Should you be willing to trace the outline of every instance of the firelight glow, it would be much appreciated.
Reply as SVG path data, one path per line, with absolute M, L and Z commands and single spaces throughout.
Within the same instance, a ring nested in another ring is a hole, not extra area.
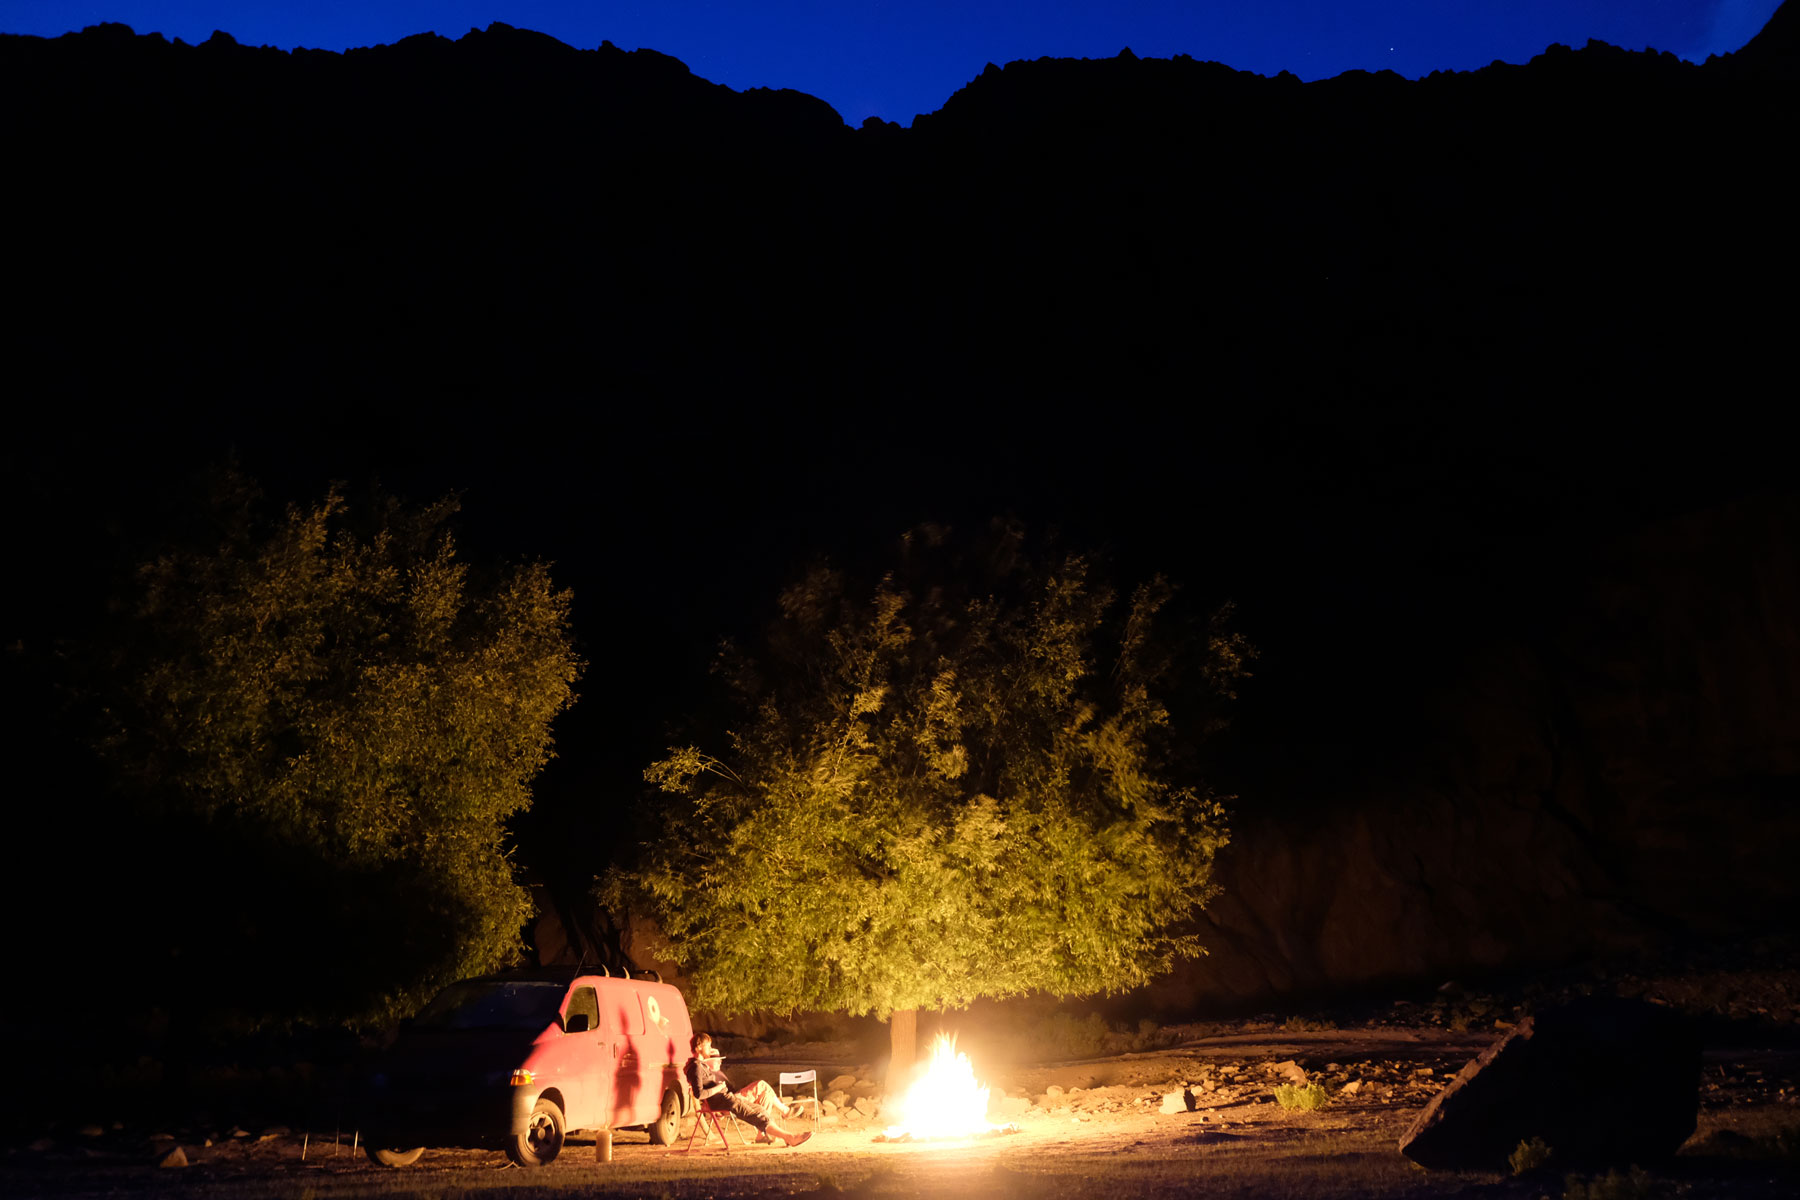
M 986 1118 L 990 1089 L 977 1083 L 971 1061 L 967 1055 L 956 1050 L 954 1036 L 941 1034 L 934 1041 L 927 1069 L 911 1086 L 899 1105 L 900 1123 L 887 1127 L 886 1136 L 891 1139 L 909 1136 L 916 1138 L 954 1138 L 989 1132 L 995 1128 Z

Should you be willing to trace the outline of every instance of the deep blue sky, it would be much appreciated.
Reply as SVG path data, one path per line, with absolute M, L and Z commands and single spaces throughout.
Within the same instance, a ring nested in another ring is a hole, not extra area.
M 1108 57 L 1128 44 L 1139 56 L 1191 55 L 1268 75 L 1286 68 L 1308 81 L 1354 68 L 1395 70 L 1408 76 L 1528 59 L 1554 41 L 1579 46 L 1592 36 L 1633 50 L 1650 46 L 1696 60 L 1738 48 L 1761 28 L 1780 0 L 1028 0 L 770 0 L 758 4 L 701 0 L 335 0 L 0 0 L 0 32 L 55 35 L 107 20 L 197 43 L 221 28 L 245 43 L 341 49 L 387 42 L 429 29 L 453 38 L 495 20 L 544 32 L 587 50 L 608 39 L 626 49 L 649 47 L 682 58 L 697 75 L 735 87 L 792 87 L 826 99 L 853 125 L 872 114 L 909 124 L 914 113 L 933 111 L 988 63 L 1043 56 Z

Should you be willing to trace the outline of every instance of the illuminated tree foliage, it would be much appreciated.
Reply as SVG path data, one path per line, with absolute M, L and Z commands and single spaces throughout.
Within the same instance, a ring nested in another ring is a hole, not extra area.
M 883 1016 L 1035 991 L 1064 995 L 1117 991 L 1141 984 L 1202 947 L 1181 926 L 1214 892 L 1210 867 L 1227 834 L 1221 798 L 1170 768 L 1173 760 L 1215 723 L 1250 650 L 1218 612 L 1182 637 L 1170 637 L 1172 586 L 1156 577 L 1120 601 L 1082 556 L 1044 551 L 1033 562 L 1020 530 L 999 525 L 973 550 L 958 550 L 941 530 L 925 529 L 906 538 L 901 566 L 859 595 L 834 571 L 818 569 L 780 595 L 780 613 L 756 658 L 725 648 L 717 667 L 730 687 L 735 724 L 718 752 L 682 746 L 646 771 L 669 800 L 663 835 L 600 887 L 605 902 L 648 910 L 660 925 L 677 960 L 693 967 L 696 1005 L 727 1010 L 839 1010 Z M 1185 697 L 1202 699 L 1173 721 L 1166 696 L 1185 679 Z
M 580 664 L 569 641 L 569 592 L 556 590 L 543 564 L 526 564 L 481 581 L 458 559 L 446 524 L 458 508 L 453 498 L 414 508 L 385 498 L 354 514 L 338 492 L 260 522 L 245 486 L 234 480 L 208 549 L 168 552 L 141 566 L 121 638 L 104 747 L 126 793 L 200 845 L 214 886 L 165 914 L 177 928 L 209 907 L 207 960 L 231 967 L 227 996 L 260 1017 L 368 1021 L 404 1012 L 449 979 L 494 968 L 514 957 L 529 905 L 505 851 L 503 822 L 531 804 L 530 782 L 552 754 L 551 720 L 571 702 Z M 326 950 L 318 966 L 256 969 L 258 959 L 322 937 Z

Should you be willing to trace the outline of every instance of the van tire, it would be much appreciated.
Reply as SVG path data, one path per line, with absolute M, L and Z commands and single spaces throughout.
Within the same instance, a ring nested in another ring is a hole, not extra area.
M 397 1168 L 409 1166 L 418 1161 L 424 1150 L 423 1146 L 414 1147 L 409 1149 L 395 1149 L 378 1147 L 372 1144 L 365 1144 L 365 1152 L 371 1161 L 382 1166 Z
M 507 1157 L 521 1168 L 547 1165 L 557 1157 L 563 1146 L 565 1134 L 565 1119 L 561 1108 L 549 1099 L 540 1098 L 536 1103 L 524 1131 L 509 1138 L 506 1145 Z
M 677 1090 L 671 1088 L 664 1092 L 658 1118 L 646 1127 L 651 1144 L 664 1146 L 672 1144 L 677 1140 L 681 1111 L 681 1098 Z

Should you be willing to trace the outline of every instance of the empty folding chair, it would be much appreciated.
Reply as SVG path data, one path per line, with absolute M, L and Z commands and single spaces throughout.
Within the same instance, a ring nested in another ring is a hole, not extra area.
M 817 1128 L 819 1116 L 817 1069 L 780 1073 L 777 1094 L 783 1103 L 790 1103 L 795 1106 L 810 1106 L 813 1128 Z M 812 1094 L 808 1096 L 797 1094 L 790 1098 L 786 1093 L 786 1089 L 791 1086 L 798 1087 L 811 1084 Z

